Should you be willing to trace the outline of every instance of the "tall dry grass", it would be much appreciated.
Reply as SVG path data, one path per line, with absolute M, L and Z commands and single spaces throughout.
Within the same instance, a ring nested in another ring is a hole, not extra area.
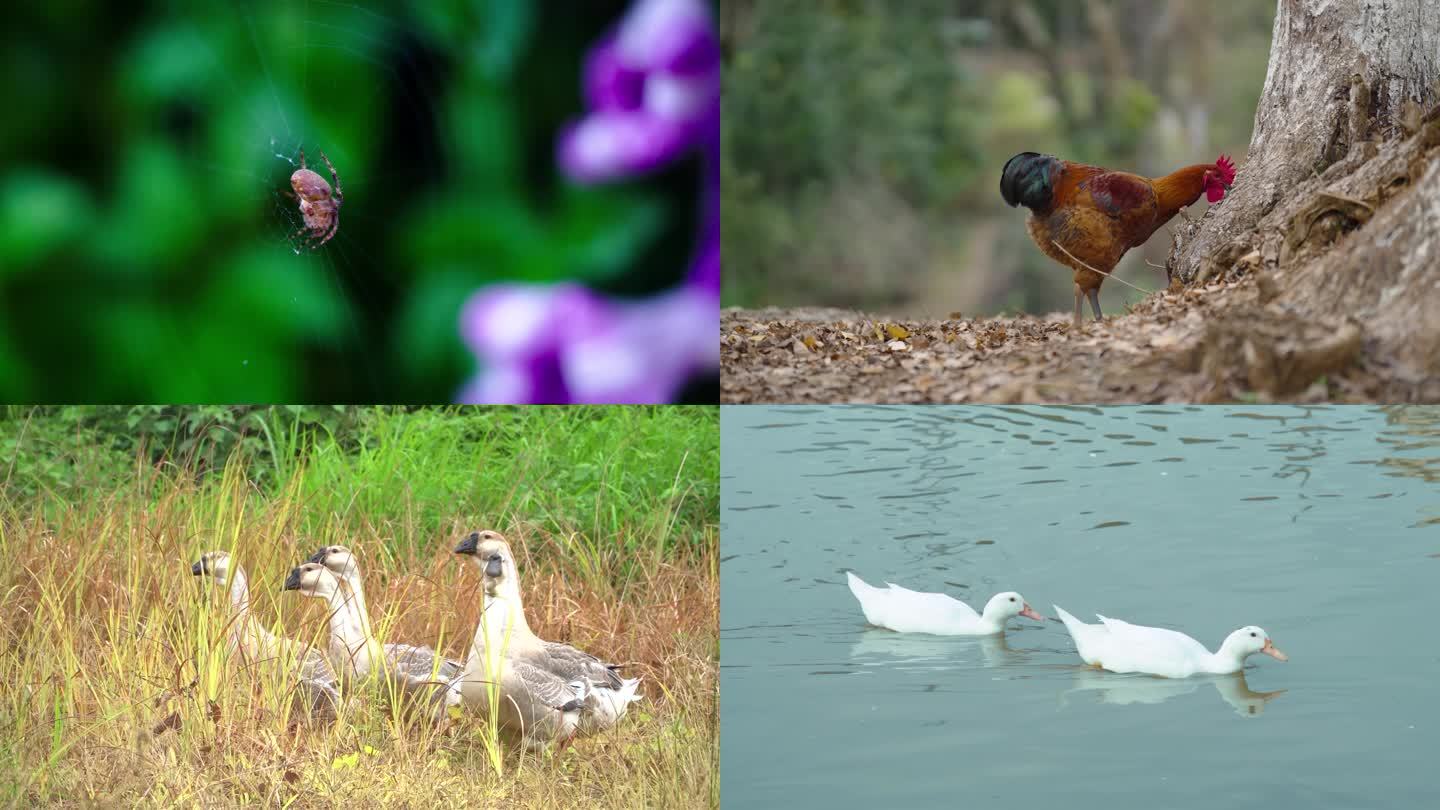
M 507 509 L 492 516 L 458 514 L 445 526 L 422 525 L 404 517 L 373 526 L 355 512 L 316 515 L 302 471 L 272 492 L 261 492 L 246 478 L 244 462 L 234 458 L 223 473 L 208 477 L 138 463 L 124 486 L 74 496 L 51 493 L 0 502 L 0 804 L 79 806 L 276 806 L 681 807 L 718 805 L 718 576 L 716 527 L 705 525 L 700 540 L 654 555 L 618 544 L 592 544 L 581 533 L 539 527 Z M 472 568 L 450 552 L 461 535 L 483 527 L 505 532 L 517 553 L 529 622 L 544 637 L 568 641 L 642 676 L 645 699 L 609 734 L 583 739 L 558 755 L 537 755 L 509 745 L 493 751 L 485 723 L 466 713 L 439 728 L 365 695 L 347 701 L 334 725 L 297 722 L 289 706 L 293 680 L 281 662 L 252 662 L 226 653 L 224 592 L 189 566 L 206 549 L 227 549 L 248 574 L 256 619 L 280 635 L 324 644 L 324 606 L 279 589 L 287 572 L 321 544 L 349 545 L 364 563 L 370 611 L 384 640 L 436 646 L 451 657 L 463 658 L 479 616 L 478 580 Z M 423 541 L 392 544 L 395 533 Z

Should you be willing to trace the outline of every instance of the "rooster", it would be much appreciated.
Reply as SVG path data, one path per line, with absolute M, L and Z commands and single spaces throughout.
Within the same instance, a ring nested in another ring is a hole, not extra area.
M 1000 187 L 1004 201 L 1012 207 L 1023 205 L 1032 211 L 1026 223 L 1031 237 L 1046 255 L 1074 270 L 1074 324 L 1081 325 L 1081 295 L 1088 297 L 1096 320 L 1102 318 L 1098 293 L 1103 282 L 1129 248 L 1143 245 L 1152 234 L 1203 193 L 1211 205 L 1221 201 L 1234 182 L 1235 166 L 1224 154 L 1214 163 L 1188 166 L 1163 177 L 1150 179 L 1133 174 L 1070 162 L 1030 151 L 1014 155 L 1004 166 Z

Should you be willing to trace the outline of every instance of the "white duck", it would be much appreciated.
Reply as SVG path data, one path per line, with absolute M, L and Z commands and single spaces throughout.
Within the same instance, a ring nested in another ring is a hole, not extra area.
M 1183 678 L 1198 674 L 1227 674 L 1241 671 L 1249 654 L 1263 653 L 1283 662 L 1289 658 L 1276 647 L 1263 629 L 1255 626 L 1243 627 L 1230 634 L 1216 653 L 1211 653 L 1199 642 L 1187 635 L 1168 629 L 1136 625 L 1098 615 L 1100 624 L 1086 624 L 1056 605 L 1055 609 L 1074 640 L 1079 656 L 1088 664 L 1118 673 L 1136 672 L 1171 678 Z
M 870 624 L 896 631 L 955 636 L 979 636 L 1003 633 L 1007 619 L 1019 615 L 1043 622 L 1044 618 L 1026 603 L 1019 593 L 1005 592 L 992 596 L 982 613 L 978 613 L 966 604 L 944 594 L 918 592 L 889 583 L 886 588 L 877 588 L 866 583 L 853 573 L 847 571 L 848 584 Z

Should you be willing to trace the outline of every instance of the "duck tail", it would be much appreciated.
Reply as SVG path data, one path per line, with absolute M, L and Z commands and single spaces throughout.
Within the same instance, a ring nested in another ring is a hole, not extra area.
M 1077 628 L 1085 624 L 1057 605 L 1052 604 L 1057 614 L 1068 630 L 1073 636 Z
M 873 614 L 874 603 L 874 596 L 883 590 L 870 585 L 850 571 L 846 572 L 849 588 L 859 604 L 869 623 L 877 625 L 881 624 Z

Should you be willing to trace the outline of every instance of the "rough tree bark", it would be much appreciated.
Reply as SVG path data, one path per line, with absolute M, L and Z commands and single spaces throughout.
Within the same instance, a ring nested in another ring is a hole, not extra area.
M 1169 269 L 1188 283 L 1202 273 L 1206 260 L 1221 254 L 1231 241 L 1244 238 L 1300 184 L 1345 160 L 1357 162 L 1365 157 L 1363 143 L 1356 143 L 1356 134 L 1368 141 L 1394 136 L 1407 99 L 1429 110 L 1440 98 L 1440 4 L 1433 0 L 1278 0 L 1266 80 L 1257 109 L 1251 143 L 1233 193 L 1207 216 L 1202 226 L 1180 232 Z M 1357 96 L 1363 119 L 1352 122 L 1352 96 Z M 1352 78 L 1358 74 L 1363 82 L 1352 88 Z

